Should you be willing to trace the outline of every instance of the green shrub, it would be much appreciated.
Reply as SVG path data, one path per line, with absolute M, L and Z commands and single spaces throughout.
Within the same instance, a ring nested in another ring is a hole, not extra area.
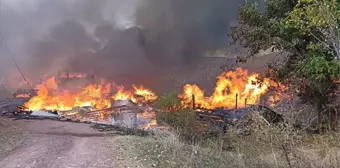
M 167 93 L 159 97 L 155 103 L 154 102 L 155 107 L 156 107 L 163 111 L 174 112 L 180 109 L 181 109 L 181 101 L 178 97 L 178 94 L 175 92 L 169 92 L 171 93 Z

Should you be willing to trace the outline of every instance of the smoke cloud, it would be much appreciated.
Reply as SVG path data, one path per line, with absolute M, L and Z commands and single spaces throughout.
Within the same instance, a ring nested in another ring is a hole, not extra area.
M 214 50 L 228 46 L 227 32 L 230 24 L 235 21 L 238 7 L 242 2 L 235 0 L 110 0 L 102 0 L 98 1 L 90 0 L 3 0 L 1 22 L 1 28 L 2 36 L 25 75 L 31 80 L 36 80 L 45 75 L 55 74 L 61 71 L 69 71 L 89 73 L 111 79 L 128 79 L 132 82 L 143 83 L 147 76 L 149 80 L 167 71 L 172 71 L 176 68 L 187 68 L 194 67 L 206 51 Z M 12 86 L 23 80 L 12 63 L 8 53 L 1 44 L 1 53 L 0 78 L 5 78 L 13 82 Z
M 228 44 L 227 31 L 231 22 L 236 20 L 236 18 L 238 7 L 242 2 L 235 0 L 164 0 L 160 1 L 156 0 L 144 0 L 142 4 L 138 7 L 136 18 L 137 24 L 141 25 L 147 31 L 146 35 L 147 46 L 148 52 L 147 56 L 152 61 L 156 63 L 162 62 L 163 64 L 167 62 L 183 63 L 187 66 L 196 64 L 202 54 L 207 51 L 219 48 L 225 48 Z

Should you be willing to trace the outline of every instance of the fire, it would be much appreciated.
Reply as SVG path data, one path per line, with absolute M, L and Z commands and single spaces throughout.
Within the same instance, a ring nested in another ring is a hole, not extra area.
M 239 68 L 234 71 L 223 72 L 220 76 L 217 77 L 218 80 L 216 84 L 216 87 L 213 93 L 210 97 L 204 97 L 204 91 L 196 85 L 184 85 L 184 93 L 179 96 L 182 100 L 182 104 L 186 106 L 190 106 L 193 102 L 193 97 L 194 97 L 196 105 L 202 108 L 210 109 L 219 108 L 232 108 L 236 107 L 236 101 L 238 107 L 243 107 L 247 104 L 255 104 L 259 103 L 260 97 L 268 92 L 270 88 L 274 87 L 277 88 L 282 86 L 267 78 L 260 78 L 260 75 L 256 73 L 249 75 L 248 71 L 240 68 Z M 270 98 L 274 101 L 278 101 L 276 100 L 279 99 L 279 95 L 274 98 Z M 281 87 L 281 90 L 286 88 Z
M 130 91 L 124 90 L 124 87 L 119 87 L 117 92 L 112 96 L 106 96 L 111 94 L 111 90 L 112 86 L 111 83 L 90 84 L 83 88 L 79 91 L 75 92 L 65 89 L 59 88 L 55 77 L 52 77 L 41 84 L 37 86 L 37 96 L 32 97 L 25 105 L 28 109 L 33 110 L 48 110 L 67 111 L 71 110 L 76 107 L 81 107 L 90 106 L 96 109 L 101 109 L 110 108 L 112 100 L 121 100 L 130 99 L 136 103 L 140 103 L 136 97 L 135 93 L 138 93 L 138 95 L 144 97 L 145 100 L 154 100 L 158 97 L 150 90 L 146 89 L 143 87 L 135 87 L 134 91 Z
M 182 103 L 185 105 L 189 104 L 193 102 L 193 96 L 195 100 L 195 104 L 201 107 L 208 107 L 209 105 L 209 98 L 204 97 L 204 91 L 200 89 L 197 85 L 192 85 L 188 84 L 184 86 L 184 92 L 183 94 L 179 96 L 183 101 Z
M 158 126 L 157 121 L 156 119 L 152 119 L 150 123 L 149 123 L 142 129 L 147 130 L 148 130 L 152 128 L 153 127 L 157 127 Z
M 119 86 L 118 89 L 117 93 L 112 96 L 112 99 L 117 100 L 122 100 L 129 99 L 135 103 L 140 103 L 142 100 L 143 102 L 145 101 L 147 102 L 156 100 L 157 99 L 157 95 L 153 92 L 151 90 L 147 89 L 142 86 L 138 87 L 135 85 L 133 85 L 134 90 L 133 92 L 125 90 L 123 86 Z M 143 100 L 138 99 L 138 96 L 143 98 Z
M 62 90 L 58 88 L 58 84 L 53 76 L 42 84 L 38 86 L 38 90 L 37 95 L 29 100 L 25 105 L 27 107 L 31 110 L 52 110 L 65 111 L 73 109 L 75 107 L 90 106 L 94 106 L 97 108 L 104 108 L 110 106 L 110 100 L 103 97 L 103 94 L 107 94 L 109 92 L 108 85 L 89 85 L 81 90 L 81 91 L 77 93 L 73 93 L 66 89 Z
M 143 125 L 142 124 L 142 129 L 147 130 L 149 130 L 156 127 L 159 127 L 156 119 L 156 113 L 151 111 L 146 111 L 143 113 L 141 113 L 137 115 L 137 118 L 146 120 L 150 120 L 148 122 Z
M 124 87 L 123 86 L 119 86 L 118 88 L 118 92 L 114 95 L 112 97 L 113 100 L 124 100 L 129 99 L 134 102 L 138 101 L 135 99 L 137 98 L 135 98 L 133 93 L 128 91 L 124 90 Z
M 144 97 L 145 101 L 153 101 L 157 99 L 158 98 L 156 94 L 150 90 L 145 88 L 142 86 L 138 87 L 135 85 L 133 85 L 134 90 L 135 90 L 134 94 L 137 95 Z
M 71 111 L 80 107 L 84 107 L 89 108 L 94 111 L 108 110 L 111 106 L 113 100 L 124 100 L 129 99 L 133 102 L 141 106 L 156 100 L 157 96 L 154 92 L 142 86 L 132 85 L 133 90 L 127 89 L 123 86 L 117 86 L 112 83 L 103 81 L 99 84 L 89 84 L 79 90 L 69 90 L 61 87 L 60 83 L 65 82 L 65 80 L 57 81 L 55 77 L 51 77 L 41 84 L 36 87 L 37 91 L 37 96 L 32 97 L 24 106 L 31 110 L 55 110 L 61 112 Z M 178 96 L 182 99 L 182 105 L 186 107 L 192 107 L 194 101 L 195 103 L 195 107 L 206 108 L 204 109 L 227 108 L 242 107 L 249 105 L 260 103 L 260 97 L 267 94 L 273 89 L 275 90 L 275 94 L 270 97 L 269 98 L 270 103 L 274 104 L 280 100 L 283 96 L 282 91 L 286 91 L 288 89 L 286 86 L 279 84 L 268 78 L 263 78 L 257 73 L 249 74 L 247 70 L 239 68 L 234 71 L 223 72 L 220 76 L 217 77 L 217 82 L 213 93 L 210 97 L 205 96 L 205 91 L 200 88 L 196 85 L 192 85 L 188 84 L 184 86 L 184 93 Z M 147 111 L 146 112 L 138 115 L 138 118 L 146 118 L 148 123 L 144 125 L 145 129 L 150 129 L 157 126 L 157 121 L 154 113 Z M 73 77 L 77 78 L 82 76 L 78 76 L 81 74 L 74 74 Z M 117 88 L 117 91 L 113 92 L 113 88 Z M 105 114 L 100 111 L 100 115 L 103 116 Z M 101 117 L 99 118 L 103 119 L 106 117 Z
M 273 95 L 269 97 L 269 101 L 270 105 L 274 107 L 279 101 L 284 100 L 289 100 L 293 98 L 293 95 L 292 94 L 287 92 L 288 91 L 288 87 L 286 85 L 282 85 L 275 83 L 272 84 L 272 85 L 274 89 L 275 90 Z

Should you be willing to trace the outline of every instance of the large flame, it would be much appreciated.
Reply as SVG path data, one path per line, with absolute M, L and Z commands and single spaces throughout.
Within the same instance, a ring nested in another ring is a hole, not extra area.
M 136 85 L 133 85 L 134 90 L 135 90 L 134 94 L 137 95 L 144 97 L 145 101 L 147 101 L 147 102 L 156 100 L 158 97 L 154 92 L 150 90 L 145 88 L 142 86 L 137 87 Z
M 280 88 L 280 90 L 285 90 L 286 88 L 273 81 L 268 78 L 260 78 L 260 75 L 256 73 L 249 75 L 248 71 L 240 68 L 239 68 L 234 71 L 223 72 L 220 76 L 217 77 L 218 80 L 216 84 L 216 87 L 213 93 L 210 97 L 205 97 L 203 90 L 196 85 L 190 85 L 188 84 L 184 86 L 184 93 L 179 96 L 182 100 L 182 105 L 189 106 L 193 104 L 193 100 L 194 98 L 195 105 L 204 108 L 208 109 L 221 108 L 226 108 L 243 107 L 246 105 L 256 104 L 260 102 L 260 97 L 268 92 L 270 88 Z M 280 96 L 278 95 L 269 98 L 273 102 L 278 101 Z
M 124 87 L 123 86 L 119 86 L 118 89 L 117 93 L 111 97 L 113 98 L 111 99 L 118 100 L 122 100 L 131 99 L 131 101 L 135 102 L 138 100 L 133 96 L 135 95 L 131 92 L 124 90 Z
M 106 96 L 111 94 L 111 90 L 112 86 L 110 83 L 94 84 L 90 84 L 83 88 L 79 91 L 74 93 L 69 90 L 59 88 L 56 79 L 53 77 L 40 84 L 37 88 L 37 95 L 29 100 L 25 105 L 25 106 L 31 110 L 49 110 L 66 111 L 71 110 L 75 107 L 79 107 L 90 106 L 96 109 L 100 109 L 111 108 L 111 100 L 120 100 L 131 99 L 134 103 L 139 103 L 139 99 L 136 98 L 138 93 L 138 96 L 142 96 L 144 100 L 154 100 L 158 97 L 150 90 L 146 89 L 143 87 L 134 87 L 133 91 L 124 90 L 124 87 L 119 87 L 117 92 L 112 96 Z
M 281 96 L 282 91 L 286 91 L 287 87 L 279 84 L 268 78 L 261 78 L 260 75 L 255 73 L 251 74 L 246 70 L 239 68 L 234 71 L 223 72 L 217 79 L 216 87 L 213 93 L 210 97 L 206 97 L 204 91 L 196 85 L 192 85 L 188 84 L 184 86 L 184 93 L 178 96 L 182 99 L 182 105 L 189 107 L 193 106 L 193 97 L 196 107 L 209 109 L 220 108 L 226 108 L 243 107 L 247 105 L 260 103 L 260 97 L 268 93 L 270 89 L 274 89 L 276 94 L 271 96 L 268 100 L 273 104 L 281 99 L 282 95 Z M 152 91 L 141 86 L 133 85 L 133 90 L 127 90 L 122 86 L 118 87 L 116 92 L 112 93 L 113 84 L 103 82 L 100 84 L 90 84 L 83 88 L 77 92 L 71 92 L 70 90 L 59 88 L 56 80 L 53 76 L 37 87 L 37 96 L 33 97 L 24 105 L 32 110 L 50 110 L 67 111 L 72 109 L 75 107 L 90 106 L 96 109 L 101 109 L 110 108 L 112 100 L 121 100 L 130 99 L 136 103 L 141 103 L 153 101 L 157 99 L 157 95 Z M 72 77 L 82 77 L 87 76 L 82 74 L 71 74 Z

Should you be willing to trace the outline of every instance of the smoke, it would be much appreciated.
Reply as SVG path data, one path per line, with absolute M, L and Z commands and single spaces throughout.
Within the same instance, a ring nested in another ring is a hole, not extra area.
M 45 75 L 56 74 L 60 71 L 71 71 L 95 74 L 110 79 L 134 78 L 141 84 L 147 75 L 149 79 L 160 74 L 163 70 L 167 71 L 172 70 L 176 67 L 193 67 L 206 51 L 228 47 L 227 32 L 230 24 L 236 19 L 238 5 L 243 2 L 235 0 L 228 1 L 224 0 L 102 0 L 98 1 L 90 0 L 3 0 L 1 26 L 2 35 L 24 73 L 29 80 L 36 80 Z M 16 83 L 23 80 L 12 63 L 6 50 L 2 46 L 1 55 L 0 75 Z
M 230 24 L 236 20 L 238 6 L 244 2 L 237 0 L 160 0 L 144 0 L 137 10 L 136 22 L 148 31 L 145 33 L 148 52 L 147 56 L 151 62 L 166 64 L 170 62 L 186 66 L 195 65 L 201 56 L 207 51 L 222 48 L 228 47 L 228 39 L 227 34 Z
M 134 73 L 140 74 L 146 73 L 152 69 L 152 65 L 144 58 L 142 50 L 136 39 L 139 38 L 128 28 L 134 24 L 134 13 L 136 6 L 136 0 L 103 0 L 99 1 L 87 0 L 36 0 L 28 1 L 20 0 L 12 1 L 4 0 L 2 7 L 1 29 L 4 40 L 27 78 L 33 81 L 37 81 L 43 76 L 56 74 L 60 71 L 69 71 L 90 73 L 102 76 L 112 77 L 117 74 Z M 3 55 L 1 62 L 0 76 L 4 76 L 11 81 L 22 81 L 22 78 L 11 61 L 9 54 L 2 44 L 1 55 Z

